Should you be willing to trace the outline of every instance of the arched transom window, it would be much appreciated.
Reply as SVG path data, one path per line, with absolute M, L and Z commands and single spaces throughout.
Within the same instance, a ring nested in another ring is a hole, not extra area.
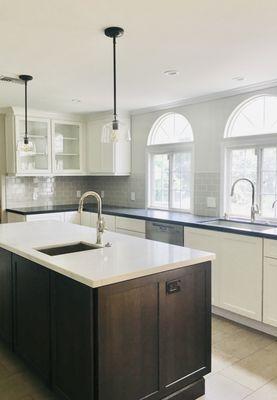
M 277 133 L 277 97 L 275 96 L 261 95 L 263 96 L 257 96 L 243 103 L 238 107 L 235 110 L 231 116 L 226 127 L 225 137 L 237 137 L 255 135 L 268 134 Z
M 251 203 L 252 199 L 251 185 L 246 181 L 241 181 L 236 184 L 233 196 L 230 196 L 231 187 L 235 180 L 242 178 L 248 178 L 255 184 L 255 203 L 260 211 L 256 218 L 264 218 L 268 219 L 277 217 L 276 207 L 271 207 L 277 198 L 277 96 L 267 95 L 262 95 L 251 98 L 237 107 L 231 115 L 227 123 L 225 131 L 225 154 L 226 158 L 225 189 L 225 211 L 232 216 L 246 217 L 250 216 Z
M 148 184 L 148 203 L 149 207 L 160 209 L 167 209 L 191 211 L 192 164 L 193 136 L 192 128 L 189 122 L 183 115 L 176 113 L 166 113 L 156 120 L 150 131 L 147 144 L 148 144 L 149 175 Z
M 173 143 L 192 142 L 193 140 L 193 135 L 192 128 L 189 122 L 183 115 L 176 113 L 167 113 L 159 118 L 154 124 L 149 135 L 148 140 L 148 145 L 156 145 Z

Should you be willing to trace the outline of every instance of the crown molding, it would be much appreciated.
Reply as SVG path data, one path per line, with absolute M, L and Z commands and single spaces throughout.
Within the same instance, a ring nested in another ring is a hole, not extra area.
M 147 113 L 175 108 L 187 105 L 196 104 L 214 100 L 234 96 L 259 90 L 267 89 L 277 87 L 277 79 L 272 80 L 243 86 L 223 91 L 211 93 L 211 94 L 189 98 L 184 99 L 172 102 L 144 108 L 132 110 L 130 111 L 130 115 L 135 115 Z

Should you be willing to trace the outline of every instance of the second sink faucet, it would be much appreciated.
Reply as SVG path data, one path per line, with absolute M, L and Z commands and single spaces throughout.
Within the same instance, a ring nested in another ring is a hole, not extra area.
M 98 209 L 97 212 L 98 216 L 97 225 L 97 239 L 96 244 L 103 246 L 102 236 L 104 232 L 105 228 L 105 224 L 104 220 L 102 216 L 102 200 L 100 196 L 97 192 L 92 191 L 88 191 L 83 194 L 80 199 L 79 204 L 78 212 L 81 214 L 83 212 L 84 200 L 88 197 L 92 197 L 96 198 L 97 202 Z
M 234 194 L 234 189 L 237 183 L 241 181 L 245 181 L 249 183 L 251 185 L 252 191 L 252 195 L 251 212 L 251 222 L 255 222 L 255 217 L 259 212 L 259 208 L 257 204 L 255 204 L 255 188 L 254 184 L 250 179 L 246 178 L 238 178 L 232 185 L 231 192 L 231 196 L 235 195 Z

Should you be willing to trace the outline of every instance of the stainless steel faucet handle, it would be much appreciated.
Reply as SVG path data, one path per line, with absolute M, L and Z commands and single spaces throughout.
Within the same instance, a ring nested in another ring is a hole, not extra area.
M 99 232 L 103 233 L 105 231 L 106 227 L 105 221 L 103 217 L 99 218 L 101 219 L 98 219 L 97 225 Z

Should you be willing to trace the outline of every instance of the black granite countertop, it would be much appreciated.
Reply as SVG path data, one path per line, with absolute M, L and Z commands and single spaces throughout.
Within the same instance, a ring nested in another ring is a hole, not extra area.
M 110 206 L 103 205 L 103 214 L 140 219 L 148 221 L 152 221 L 169 223 L 186 226 L 230 233 L 234 233 L 249 236 L 263 237 L 273 239 L 277 239 L 277 226 L 271 225 L 265 225 L 265 230 L 257 229 L 262 226 L 258 224 L 251 226 L 250 224 L 243 226 L 243 222 L 239 221 L 242 225 L 242 227 L 235 227 L 221 226 L 216 224 L 212 225 L 211 222 L 217 219 L 214 217 L 209 217 L 179 212 L 159 210 L 133 208 Z M 77 211 L 78 207 L 78 204 L 70 204 L 68 205 L 59 205 L 19 208 L 9 208 L 5 211 L 23 215 L 30 215 L 46 213 Z M 88 203 L 84 205 L 84 211 L 96 212 L 96 205 Z
M 186 213 L 147 209 L 129 208 L 125 207 L 107 206 L 103 205 L 103 212 L 105 214 L 147 220 L 154 220 L 162 222 L 167 222 L 181 225 L 191 223 L 197 223 L 214 219 L 210 217 L 205 217 Z M 41 206 L 37 207 L 15 208 L 9 208 L 5 211 L 23 215 L 29 215 L 49 213 L 62 212 L 77 211 L 78 207 L 78 204 L 72 204 L 68 205 L 63 205 Z M 88 203 L 84 205 L 84 211 L 96 212 L 97 210 L 96 205 Z

